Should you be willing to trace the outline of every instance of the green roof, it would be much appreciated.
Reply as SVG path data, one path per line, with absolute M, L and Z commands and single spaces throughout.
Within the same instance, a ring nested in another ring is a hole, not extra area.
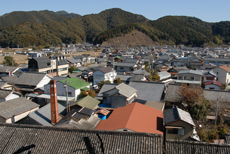
M 73 72 L 73 73 L 82 72 L 81 70 L 77 69 L 76 68 Z
M 119 56 L 114 57 L 120 59 L 122 57 Z
M 67 82 L 67 84 L 71 87 L 75 88 L 76 89 L 80 89 L 90 85 L 88 82 L 82 81 L 82 80 L 75 77 L 70 78 L 61 80 L 58 81 L 61 82 L 65 84 L 66 80 Z
M 84 98 L 83 98 L 80 100 L 71 105 L 72 106 L 76 105 L 90 109 L 93 109 L 101 102 L 96 99 L 88 95 L 89 96 L 87 96 Z

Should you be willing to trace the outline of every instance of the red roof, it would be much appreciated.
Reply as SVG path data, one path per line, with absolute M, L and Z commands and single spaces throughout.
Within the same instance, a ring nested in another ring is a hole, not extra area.
M 205 85 L 212 85 L 213 84 L 221 87 L 223 85 L 221 83 L 215 80 L 213 81 L 205 82 Z
M 108 130 L 112 130 L 127 129 L 131 130 L 135 132 L 142 132 L 159 134 L 163 135 L 163 111 L 135 102 L 135 103 L 128 104 L 127 106 L 118 108 L 114 110 L 108 119 L 100 121 L 100 122 L 95 129 Z
M 225 65 L 222 66 L 218 66 L 228 72 L 230 72 L 230 67 L 229 67 Z

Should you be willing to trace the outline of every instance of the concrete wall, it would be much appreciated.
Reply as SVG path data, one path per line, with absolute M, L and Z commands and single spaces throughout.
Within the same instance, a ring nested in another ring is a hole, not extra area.
M 111 107 L 113 108 L 117 108 L 122 107 L 127 105 L 126 102 L 126 97 L 122 96 L 115 96 L 111 97 Z
M 202 76 L 194 74 L 189 73 L 187 74 L 177 74 L 177 79 L 182 80 L 188 80 L 197 81 L 201 81 L 202 77 Z M 194 77 L 194 79 L 190 79 L 193 77 Z M 179 78 L 182 77 L 181 79 Z

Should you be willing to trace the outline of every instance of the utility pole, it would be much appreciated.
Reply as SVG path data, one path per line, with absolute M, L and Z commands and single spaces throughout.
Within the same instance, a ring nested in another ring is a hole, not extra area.
M 70 108 L 68 100 L 68 81 L 66 79 L 65 83 L 66 93 L 66 105 L 67 113 L 69 113 L 70 112 Z
M 215 128 L 216 126 L 217 120 L 218 108 L 218 97 L 217 99 L 216 111 L 215 120 Z

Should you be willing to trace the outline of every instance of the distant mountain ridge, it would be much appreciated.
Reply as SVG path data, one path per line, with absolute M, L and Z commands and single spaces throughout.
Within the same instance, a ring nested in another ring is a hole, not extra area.
M 166 16 L 153 21 L 148 19 L 141 15 L 131 13 L 118 8 L 114 8 L 105 10 L 97 14 L 93 14 L 82 16 L 64 11 L 60 11 L 56 12 L 44 10 L 45 11 L 38 11 L 22 12 L 22 11 L 6 14 L 0 17 L 0 42 L 0 46 L 4 47 L 11 46 L 9 47 L 36 45 L 36 46 L 59 45 L 63 43 L 71 43 L 87 41 L 95 44 L 100 43 L 106 42 L 109 38 L 120 37 L 131 33 L 135 30 L 139 31 L 151 38 L 154 42 L 170 44 L 172 45 L 177 44 L 183 44 L 193 46 L 202 46 L 206 44 L 212 45 L 215 44 L 219 45 L 224 43 L 226 44 L 230 42 L 230 22 L 226 21 L 225 22 L 211 23 L 205 22 L 197 18 L 182 16 Z M 127 35 L 128 37 L 132 37 L 132 35 Z M 137 36 L 143 36 L 142 34 Z

